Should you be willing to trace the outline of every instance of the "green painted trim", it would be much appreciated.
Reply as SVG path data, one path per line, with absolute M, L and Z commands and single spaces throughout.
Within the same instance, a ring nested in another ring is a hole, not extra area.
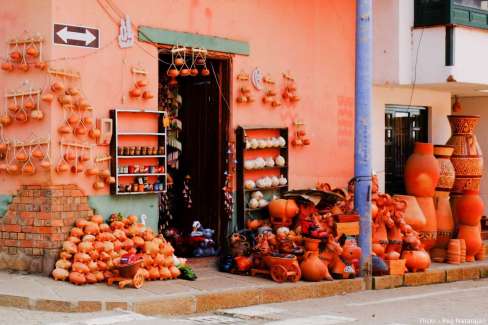
M 0 216 L 4 216 L 8 209 L 8 205 L 12 202 L 13 196 L 11 195 L 0 195 Z
M 246 56 L 250 54 L 250 47 L 248 42 L 229 39 L 213 36 L 208 36 L 184 32 L 180 32 L 158 28 L 143 26 L 138 27 L 138 36 L 140 41 L 146 41 L 163 44 L 174 45 L 179 45 L 197 48 L 204 48 L 208 50 L 220 52 L 238 54 Z
M 112 195 L 90 196 L 88 198 L 90 207 L 98 214 L 102 215 L 107 220 L 111 214 L 120 212 L 125 216 L 132 214 L 139 216 L 143 214 L 147 215 L 146 225 L 156 231 L 158 230 L 159 212 L 159 196 L 151 194 L 150 195 L 118 196 Z

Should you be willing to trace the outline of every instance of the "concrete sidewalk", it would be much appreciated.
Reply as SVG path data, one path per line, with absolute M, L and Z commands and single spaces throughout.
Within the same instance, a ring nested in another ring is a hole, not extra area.
M 0 272 L 0 305 L 37 310 L 64 312 L 91 312 L 111 310 L 118 308 L 124 309 L 147 315 L 172 315 L 209 312 L 219 309 L 287 301 L 329 296 L 365 290 L 366 286 L 364 279 L 326 281 L 313 283 L 300 281 L 296 283 L 288 283 L 278 284 L 266 278 L 236 275 L 218 272 L 214 266 L 207 263 L 193 262 L 193 266 L 199 278 L 195 281 L 175 280 L 146 282 L 141 289 L 110 287 L 105 284 L 75 286 L 67 282 L 59 282 L 47 277 L 35 275 L 24 275 L 16 273 Z M 392 276 L 374 277 L 373 282 L 374 289 L 381 289 L 439 283 L 488 277 L 488 261 L 465 263 L 461 265 L 436 264 L 426 272 L 407 274 L 403 276 Z

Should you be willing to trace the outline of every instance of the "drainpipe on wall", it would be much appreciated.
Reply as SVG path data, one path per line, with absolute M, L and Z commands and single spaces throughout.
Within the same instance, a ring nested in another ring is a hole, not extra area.
M 356 53 L 355 76 L 355 175 L 356 182 L 355 191 L 355 206 L 360 216 L 360 229 L 359 244 L 362 250 L 361 262 L 361 274 L 366 280 L 367 286 L 371 286 L 372 267 L 371 258 L 371 243 L 372 239 L 371 230 L 371 186 L 372 174 L 371 151 L 371 119 L 372 97 L 372 0 L 356 0 Z

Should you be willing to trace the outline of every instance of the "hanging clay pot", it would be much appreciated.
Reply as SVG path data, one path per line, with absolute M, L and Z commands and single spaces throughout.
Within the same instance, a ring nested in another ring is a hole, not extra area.
M 4 62 L 3 64 L 2 62 L 1 69 L 5 71 L 10 72 L 14 70 L 14 65 L 12 63 L 8 62 Z
M 26 112 L 22 110 L 16 113 L 15 118 L 18 122 L 23 123 L 27 122 L 28 120 L 28 116 Z
M 17 173 L 18 173 L 19 169 L 17 165 L 15 164 L 12 164 L 8 165 L 7 169 L 7 173 L 13 175 Z
M 86 116 L 82 118 L 83 123 L 86 125 L 92 125 L 93 123 L 93 118 L 90 117 L 90 116 Z
M 440 175 L 440 168 L 438 163 L 433 154 L 433 145 L 429 143 L 416 142 L 415 145 L 413 154 L 408 159 L 405 166 L 404 177 L 406 190 L 409 195 L 413 195 L 419 197 L 432 197 L 435 192 L 435 188 L 438 182 Z
M 140 97 L 142 93 L 140 89 L 136 88 L 132 88 L 129 92 L 130 97 L 135 98 Z
M 457 220 L 460 225 L 475 226 L 479 225 L 481 217 L 484 211 L 484 205 L 482 200 L 479 195 L 479 191 L 475 190 L 467 190 L 469 189 L 463 191 L 463 196 L 458 196 L 455 200 L 455 211 L 457 218 Z
M 470 262 L 474 261 L 474 257 L 482 248 L 482 242 L 480 234 L 481 230 L 480 226 L 472 226 L 460 225 L 458 232 L 458 239 L 464 239 L 466 247 L 466 262 Z
M 76 96 L 80 94 L 80 93 L 79 89 L 74 87 L 70 87 L 66 92 L 68 92 L 66 93 L 72 96 Z
M 50 93 L 46 93 L 41 96 L 41 100 L 45 102 L 50 103 L 53 101 L 54 97 L 54 95 Z
M 173 69 L 169 69 L 167 72 L 167 74 L 169 77 L 173 77 L 173 78 L 178 76 L 179 75 L 179 71 L 177 69 L 171 68 Z
M 402 254 L 401 258 L 406 260 L 406 266 L 410 272 L 420 272 L 425 270 L 430 267 L 431 261 L 430 257 L 428 253 L 422 250 L 416 251 L 409 251 L 405 250 Z
M 56 167 L 56 169 L 55 169 L 57 173 L 61 173 L 66 172 L 70 169 L 70 167 L 67 163 L 63 162 L 60 162 Z
M 15 50 L 15 51 L 10 52 L 10 58 L 15 62 L 17 62 L 21 60 L 22 59 L 22 55 L 20 51 Z
M 150 99 L 154 98 L 154 95 L 149 91 L 144 91 L 142 95 L 142 98 L 147 100 Z
M 419 237 L 425 250 L 428 251 L 435 245 L 437 237 L 437 219 L 434 201 L 433 197 L 416 197 L 419 206 L 423 213 L 426 219 L 426 224 L 419 229 Z
M 32 152 L 32 157 L 36 158 L 37 159 L 41 160 L 43 159 L 45 155 L 43 151 L 39 149 L 34 149 Z
M 33 120 L 38 120 L 38 121 L 43 119 L 44 117 L 44 113 L 40 110 L 33 110 L 30 115 Z
M 205 69 L 202 69 L 201 74 L 203 76 L 207 76 L 211 73 L 210 72 L 207 68 L 203 68 Z
M 435 200 L 436 202 L 437 229 L 436 247 L 446 249 L 448 244 L 450 240 L 453 236 L 455 225 L 451 209 L 450 201 L 448 196 L 436 196 Z
M 184 69 L 181 69 L 180 74 L 182 76 L 189 76 L 191 74 L 191 70 L 186 68 L 182 68 Z
M 5 114 L 0 117 L 0 122 L 3 126 L 7 126 L 11 124 L 12 122 L 12 118 L 7 114 Z
M 137 80 L 135 84 L 135 86 L 139 88 L 143 88 L 147 86 L 148 84 L 147 80 L 141 79 L 142 80 Z
M 32 57 L 38 57 L 40 53 L 39 54 L 39 50 L 33 45 L 30 45 L 26 50 L 26 54 Z
M 194 68 L 190 70 L 190 74 L 193 76 L 197 76 L 199 72 L 198 69 Z
M 72 114 L 68 117 L 68 123 L 72 126 L 78 123 L 79 122 L 79 118 L 77 114 L 74 113 Z
M 45 70 L 47 68 L 48 64 L 46 62 L 42 61 L 38 61 L 34 64 L 35 68 L 42 70 Z
M 66 125 L 63 125 L 58 128 L 58 133 L 63 134 L 67 134 L 71 133 L 71 129 L 70 127 Z
M 20 70 L 24 72 L 30 71 L 29 70 L 30 67 L 28 63 L 22 63 L 17 66 L 19 70 Z
M 448 118 L 451 129 L 451 136 L 446 144 L 455 147 L 454 151 L 452 155 L 451 160 L 455 170 L 455 180 L 452 192 L 453 195 L 461 195 L 464 189 L 471 189 L 480 190 L 480 181 L 483 174 L 483 159 L 481 150 L 476 137 L 474 131 L 479 121 L 480 115 L 449 115 Z
M 86 128 L 81 125 L 79 126 L 74 129 L 74 134 L 77 136 L 82 136 L 86 135 L 87 131 Z
M 63 83 L 58 81 L 56 81 L 51 84 L 51 90 L 54 92 L 60 92 L 64 91 L 65 87 Z
M 100 136 L 101 135 L 101 131 L 99 129 L 93 128 L 95 129 L 91 129 L 88 134 L 90 138 L 94 139 L 98 139 Z
M 28 155 L 23 152 L 18 152 L 15 157 L 17 161 L 22 162 L 24 162 L 28 160 Z
M 33 163 L 26 163 L 22 168 L 21 170 L 22 174 L 27 175 L 34 175 L 35 173 L 35 167 L 31 164 Z
M 17 104 L 13 102 L 8 104 L 7 108 L 10 112 L 15 113 L 19 111 L 20 110 L 20 106 Z
M 51 165 L 51 164 L 48 160 L 45 160 L 41 161 L 40 165 L 43 169 L 48 170 L 46 169 L 50 169 Z
M 30 110 L 34 109 L 36 106 L 36 105 L 33 100 L 29 98 L 30 99 L 26 99 L 24 103 L 24 108 Z
M 328 270 L 327 266 L 318 256 L 318 252 L 306 251 L 303 260 L 300 266 L 302 272 L 302 276 L 305 280 L 310 281 L 332 280 L 332 278 Z
M 393 198 L 400 200 L 406 201 L 406 208 L 404 212 L 404 219 L 407 224 L 411 226 L 414 230 L 419 231 L 423 227 L 424 227 L 427 221 L 424 214 L 420 208 L 416 198 L 414 196 L 398 195 L 394 195 Z

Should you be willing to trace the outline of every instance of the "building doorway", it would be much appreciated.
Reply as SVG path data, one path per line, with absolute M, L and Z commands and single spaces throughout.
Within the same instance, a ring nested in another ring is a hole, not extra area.
M 159 71 L 160 84 L 159 95 L 159 107 L 169 112 L 172 117 L 168 133 L 168 172 L 173 184 L 168 186 L 168 193 L 169 208 L 172 216 L 171 220 L 167 220 L 164 215 L 160 217 L 160 228 L 174 228 L 186 235 L 191 233 L 193 221 L 199 221 L 204 228 L 210 228 L 216 231 L 214 238 L 219 245 L 226 237 L 228 217 L 224 214 L 224 195 L 223 190 L 227 165 L 227 158 L 230 115 L 229 104 L 230 86 L 230 58 L 207 58 L 206 66 L 211 74 L 204 76 L 200 73 L 196 76 L 179 76 L 175 78 L 168 77 L 167 71 L 172 59 L 170 53 L 160 52 Z M 191 252 L 178 252 L 182 255 L 191 255 Z
M 405 194 L 404 175 L 405 165 L 408 157 L 412 154 L 415 141 L 428 142 L 428 111 L 426 107 L 391 105 L 387 105 L 385 112 L 385 189 L 387 193 L 396 194 Z

